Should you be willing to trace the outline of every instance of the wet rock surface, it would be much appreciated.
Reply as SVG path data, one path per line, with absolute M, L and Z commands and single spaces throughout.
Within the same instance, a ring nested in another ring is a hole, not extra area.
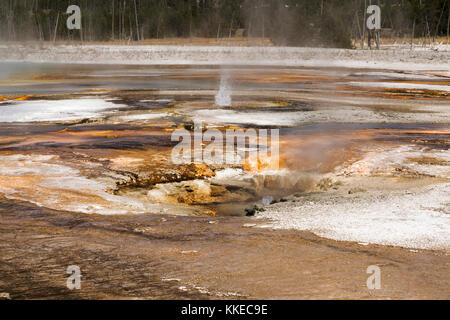
M 380 298 L 403 299 L 448 299 L 448 269 L 450 262 L 448 253 L 427 251 L 413 252 L 406 249 L 332 241 L 319 238 L 307 232 L 277 231 L 255 228 L 260 222 L 247 218 L 198 218 L 146 215 L 136 216 L 91 216 L 40 209 L 2 199 L 0 203 L 0 292 L 9 293 L 11 299 L 229 299 L 237 298 L 244 299 L 294 298 L 299 299 L 376 299 Z M 382 271 L 382 290 L 370 291 L 366 288 L 366 268 L 370 265 L 379 265 Z M 81 289 L 71 291 L 66 286 L 67 277 L 66 270 L 69 265 L 78 265 L 81 270 Z

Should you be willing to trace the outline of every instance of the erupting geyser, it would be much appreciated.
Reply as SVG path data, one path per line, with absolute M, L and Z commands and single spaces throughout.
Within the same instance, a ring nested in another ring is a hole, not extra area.
M 229 75 L 226 71 L 221 74 L 221 79 L 219 91 L 215 97 L 215 104 L 218 106 L 223 107 L 227 107 L 232 105 L 231 88 L 229 84 Z

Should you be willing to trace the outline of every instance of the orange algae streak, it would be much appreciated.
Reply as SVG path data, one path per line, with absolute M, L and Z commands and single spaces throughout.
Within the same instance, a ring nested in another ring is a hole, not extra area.
M 27 95 L 19 97 L 9 96 L 4 95 L 0 95 L 0 100 L 1 102 L 10 100 L 11 101 L 23 101 L 28 100 L 33 96 L 31 95 Z
M 28 100 L 33 96 L 31 95 L 28 95 L 24 96 L 13 99 L 13 101 L 24 101 Z

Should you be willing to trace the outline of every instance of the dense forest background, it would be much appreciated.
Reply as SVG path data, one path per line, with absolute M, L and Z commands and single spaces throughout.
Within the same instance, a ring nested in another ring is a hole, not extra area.
M 0 41 L 22 41 L 29 40 L 52 41 L 80 40 L 85 41 L 115 41 L 119 40 L 136 41 L 147 39 L 160 39 L 170 37 L 200 37 L 215 38 L 232 37 L 236 35 L 244 37 L 268 37 L 275 45 L 301 46 L 310 45 L 319 46 L 352 47 L 352 39 L 361 39 L 364 35 L 364 29 L 366 17 L 365 10 L 370 4 L 378 4 L 382 9 L 382 28 L 388 31 L 392 37 L 421 37 L 432 40 L 440 36 L 448 37 L 450 24 L 450 0 L 279 0 L 0 0 Z M 69 5 L 78 5 L 82 11 L 82 29 L 73 31 L 66 29 L 67 16 L 66 11 Z

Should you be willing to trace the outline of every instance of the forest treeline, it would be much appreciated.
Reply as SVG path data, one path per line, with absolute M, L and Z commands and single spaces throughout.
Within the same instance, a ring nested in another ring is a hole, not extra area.
M 87 41 L 138 40 L 173 37 L 202 37 L 215 38 L 231 37 L 237 34 L 247 37 L 268 37 L 275 45 L 300 46 L 308 45 L 338 47 L 350 47 L 353 39 L 361 39 L 365 32 L 366 8 L 371 4 L 379 5 L 382 10 L 382 28 L 390 31 L 393 37 L 421 37 L 431 39 L 441 36 L 448 37 L 450 25 L 450 0 L 281 0 L 0 0 L 0 41 L 21 41 L 30 40 L 53 41 L 78 40 Z M 82 30 L 68 30 L 66 26 L 68 15 L 66 11 L 69 5 L 79 5 L 82 13 Z

